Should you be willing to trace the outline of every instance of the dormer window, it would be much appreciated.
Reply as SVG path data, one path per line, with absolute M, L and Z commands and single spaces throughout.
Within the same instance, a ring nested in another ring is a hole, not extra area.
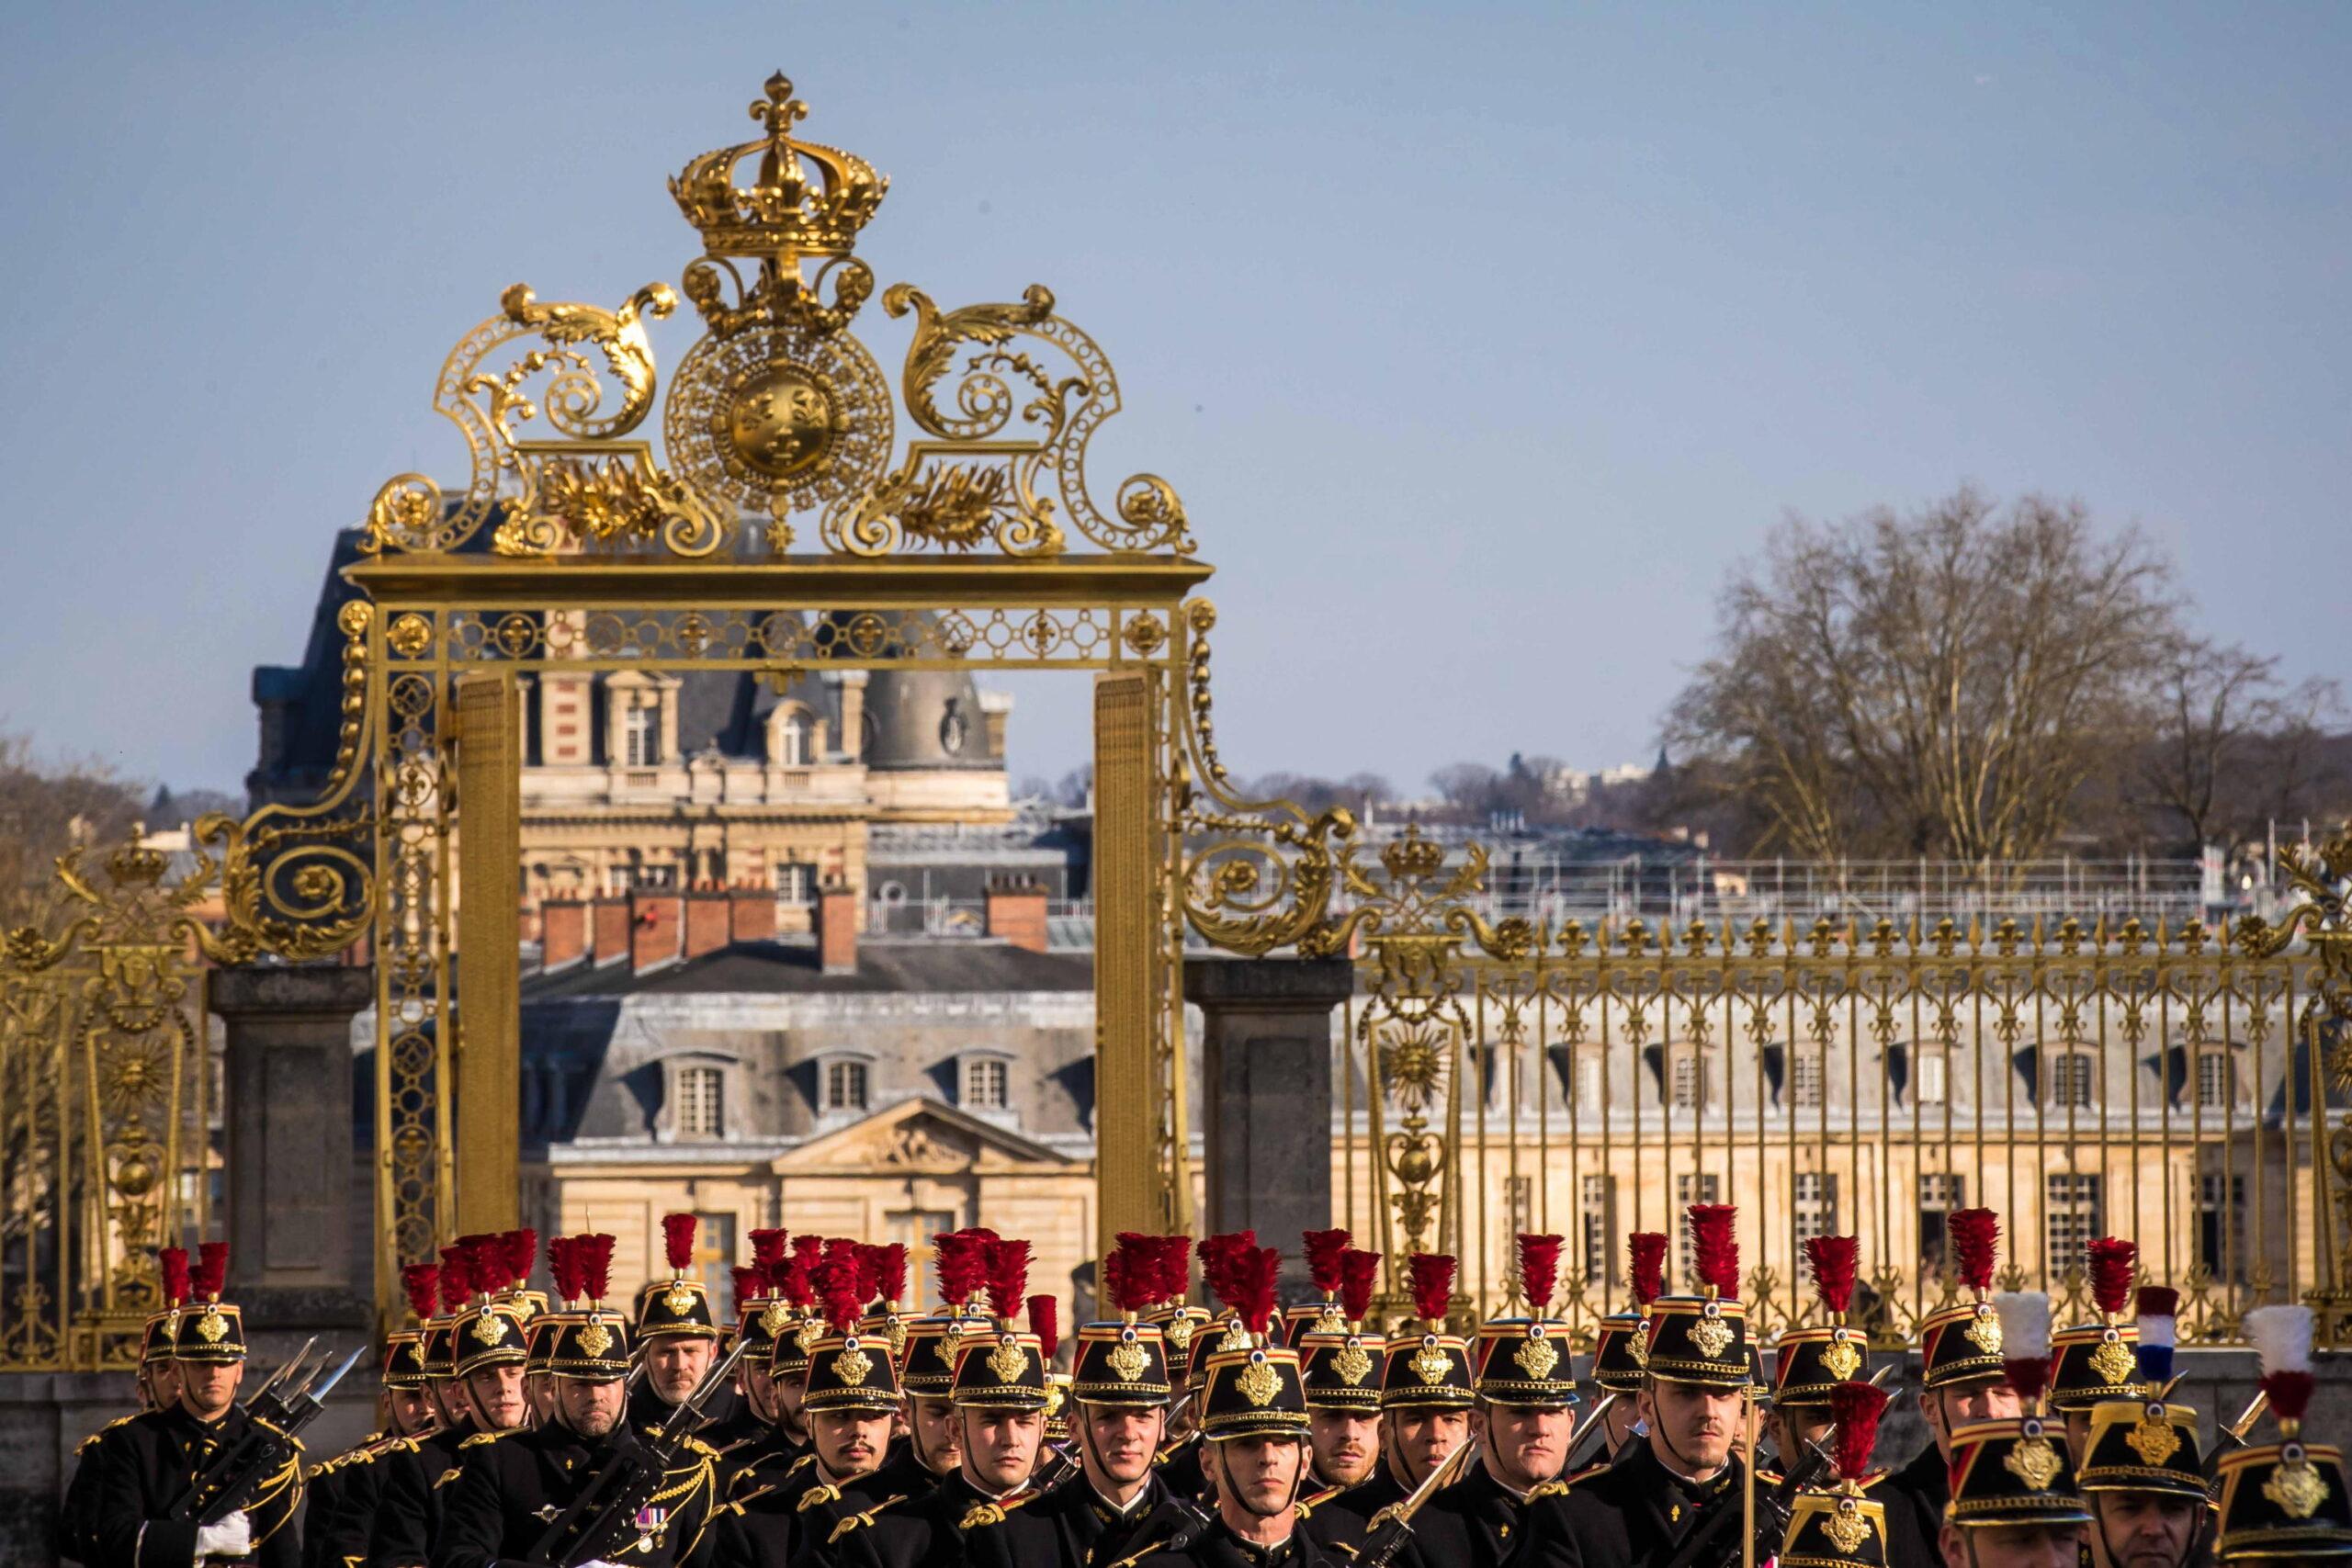
M 964 1110 L 978 1111 L 1000 1111 L 1009 1109 L 1009 1063 L 1005 1057 L 990 1055 L 966 1055 L 961 1064 L 959 1103 Z
M 653 721 L 653 710 L 649 707 L 633 707 L 621 716 L 621 741 L 631 768 L 649 768 L 662 760 L 662 741 Z
M 870 1096 L 869 1063 L 854 1057 L 832 1057 L 820 1064 L 820 1110 L 828 1114 L 863 1112 L 868 1106 Z
M 677 1075 L 678 1094 L 676 1124 L 677 1135 L 683 1139 L 717 1139 L 724 1133 L 724 1072 L 718 1066 L 684 1067 Z

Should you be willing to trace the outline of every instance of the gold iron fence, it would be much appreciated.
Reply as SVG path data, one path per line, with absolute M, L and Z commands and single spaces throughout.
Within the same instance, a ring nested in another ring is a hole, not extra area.
M 2346 1343 L 2345 1191 L 2352 1172 L 2342 887 L 2352 868 L 2352 839 L 2289 858 L 2301 901 L 2286 922 L 2066 919 L 1656 922 L 1488 919 L 1483 849 L 1451 852 L 1409 830 L 1365 864 L 1351 844 L 1339 857 L 1342 904 L 1317 941 L 1358 956 L 1358 995 L 1346 1012 L 1334 1177 L 1340 1222 L 1396 1259 L 1419 1249 L 1461 1256 L 1463 1307 L 1485 1311 L 1510 1298 L 1512 1236 L 1525 1229 L 1566 1237 L 1568 1317 L 1579 1335 L 1626 1299 L 1624 1235 L 1645 1228 L 1676 1235 L 1668 1277 L 1688 1279 L 1679 1217 L 1689 1201 L 1736 1202 L 1751 1311 L 1768 1333 L 1813 1311 L 1801 1244 L 1814 1234 L 1859 1235 L 1870 1325 L 1891 1344 L 1956 1292 L 1944 1255 L 1946 1215 L 1967 1205 L 2001 1211 L 2007 1288 L 2048 1288 L 2068 1314 L 2087 1314 L 2084 1244 L 2104 1233 L 2136 1238 L 2147 1278 L 2181 1286 L 2188 1342 L 2234 1340 L 2245 1310 L 2270 1300 L 2312 1301 L 2330 1343 Z

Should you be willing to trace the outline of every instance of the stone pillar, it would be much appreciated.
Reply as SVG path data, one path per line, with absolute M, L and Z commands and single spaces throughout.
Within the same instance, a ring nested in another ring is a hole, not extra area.
M 1300 1232 L 1331 1225 L 1332 1013 L 1351 993 L 1355 966 L 1346 958 L 1307 960 L 1186 959 L 1183 987 L 1187 1000 L 1200 1007 L 1204 1026 L 1203 1085 L 1206 1203 L 1204 1234 L 1251 1228 L 1283 1251 L 1283 1299 L 1301 1300 L 1310 1292 L 1297 1240 Z

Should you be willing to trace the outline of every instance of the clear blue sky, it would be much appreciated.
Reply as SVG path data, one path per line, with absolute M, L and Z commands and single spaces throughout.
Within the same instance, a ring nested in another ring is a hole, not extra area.
M 1219 737 L 1238 771 L 1379 769 L 1410 788 L 1443 761 L 1532 750 L 1595 766 L 1651 753 L 1658 712 L 1702 647 L 1721 575 L 1787 510 L 1833 515 L 1979 484 L 2080 495 L 2102 518 L 2137 521 L 2174 553 L 2211 630 L 2284 655 L 2291 674 L 2352 675 L 2352 316 L 2346 293 L 2352 7 L 2176 6 L 1329 6 L 1238 5 L 259 7 L 241 5 L 10 7 L 0 24 L 0 270 L 8 299 L 0 424 L 9 490 L 0 539 L 0 723 L 178 785 L 233 785 L 254 754 L 248 667 L 297 656 L 332 535 L 394 470 L 461 471 L 458 438 L 428 408 L 441 355 L 518 278 L 547 298 L 616 302 L 694 254 L 662 183 L 688 155 L 750 134 L 742 106 L 780 65 L 814 107 L 807 134 L 864 152 L 894 183 L 863 249 L 878 273 L 959 304 L 1046 281 L 1118 365 L 1128 407 L 1094 446 L 1102 475 L 1153 468 L 1179 485 L 1217 576 Z M 1021 684 L 1013 768 L 1052 774 L 1086 754 L 1084 682 Z M 674 320 L 657 346 L 673 366 L 692 331 Z

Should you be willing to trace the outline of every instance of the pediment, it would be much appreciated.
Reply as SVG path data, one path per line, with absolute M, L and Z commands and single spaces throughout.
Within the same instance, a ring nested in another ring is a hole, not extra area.
M 1065 1168 L 1081 1163 L 1032 1140 L 938 1101 L 923 1098 L 880 1110 L 851 1125 L 829 1132 L 775 1159 L 771 1168 L 778 1174 L 889 1172 L 914 1175 L 954 1175 L 981 1170 L 1027 1167 Z

